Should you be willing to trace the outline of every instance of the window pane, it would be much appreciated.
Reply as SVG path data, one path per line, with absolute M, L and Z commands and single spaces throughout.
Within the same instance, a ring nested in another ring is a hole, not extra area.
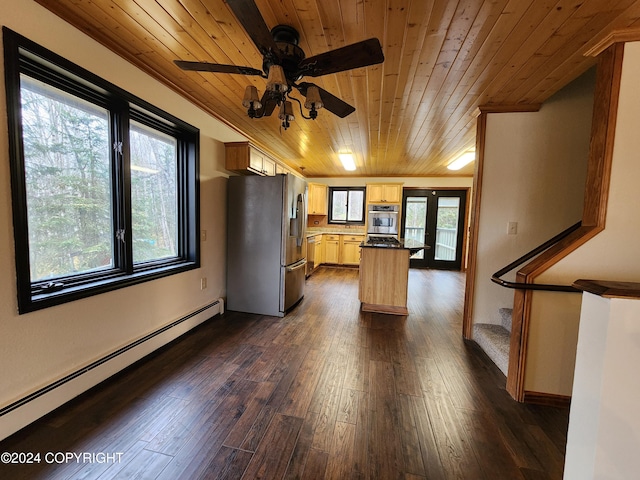
M 105 268 L 113 267 L 113 246 L 110 167 L 109 114 L 105 110 L 23 75 L 21 79 L 21 103 L 29 240 L 30 273 L 32 282 Z
M 364 192 L 360 190 L 349 190 L 349 200 L 348 204 L 349 208 L 347 221 L 364 221 L 364 214 L 363 210 L 364 202 Z
M 177 234 L 178 228 L 177 207 L 178 203 L 177 180 L 177 142 L 175 138 L 161 133 L 140 124 L 132 122 L 130 139 L 133 255 L 134 264 L 157 259 L 177 256 Z
M 407 197 L 406 201 L 405 222 L 404 239 L 412 239 L 424 243 L 426 242 L 426 234 L 427 204 L 427 197 Z M 419 259 L 424 259 L 424 250 L 420 250 L 410 258 Z
M 337 221 L 347 221 L 347 191 L 334 191 L 332 197 L 332 220 Z
M 435 260 L 443 260 L 456 261 L 457 233 L 460 202 L 460 197 L 440 197 L 438 200 L 437 215 L 436 238 Z

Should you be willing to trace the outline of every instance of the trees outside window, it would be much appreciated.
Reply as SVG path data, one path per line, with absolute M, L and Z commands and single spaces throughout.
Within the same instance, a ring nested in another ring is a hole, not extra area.
M 113 240 L 111 206 L 109 134 L 109 112 L 23 75 L 21 79 L 21 102 L 25 181 L 29 240 L 30 275 L 33 282 L 113 267 Z
M 199 237 L 198 130 L 161 110 L 107 82 L 3 27 L 12 184 L 12 195 L 19 311 L 22 313 L 199 267 Z
M 356 224 L 363 225 L 365 221 L 364 213 L 365 191 L 365 187 L 330 187 L 329 192 L 329 223 Z

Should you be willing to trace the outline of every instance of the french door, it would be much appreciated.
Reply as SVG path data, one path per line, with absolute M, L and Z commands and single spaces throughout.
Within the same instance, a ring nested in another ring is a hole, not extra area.
M 430 247 L 413 255 L 410 260 L 410 267 L 460 270 L 462 265 L 465 211 L 467 190 L 404 189 L 401 228 L 401 237 L 407 239 L 414 239 Z

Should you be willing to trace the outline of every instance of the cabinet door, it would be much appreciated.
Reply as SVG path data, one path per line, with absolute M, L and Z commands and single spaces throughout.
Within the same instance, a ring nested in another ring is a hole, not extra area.
M 359 265 L 360 261 L 360 242 L 346 241 L 343 243 L 342 256 L 342 264 L 347 265 Z
M 341 235 L 341 263 L 345 265 L 359 265 L 360 261 L 360 245 L 364 239 L 364 237 L 360 235 Z
M 316 239 L 315 256 L 316 257 L 315 261 L 316 267 L 324 263 L 325 263 L 325 251 L 324 244 L 323 235 L 316 235 Z
M 327 200 L 327 185 L 317 184 L 309 184 L 309 193 L 308 214 L 313 215 L 327 215 L 328 211 Z
M 325 263 L 339 264 L 340 241 L 338 239 L 332 240 L 334 239 L 329 239 L 324 242 L 325 244 Z
M 367 199 L 368 203 L 401 203 L 402 199 L 402 184 L 367 184 Z
M 274 176 L 276 172 L 276 162 L 266 157 L 263 157 L 263 173 L 268 176 Z
M 402 189 L 400 185 L 383 185 L 383 201 L 390 203 L 400 203 L 402 198 Z
M 290 173 L 290 170 L 287 168 L 279 164 L 276 164 L 275 167 L 275 173 L 278 174 L 283 174 Z
M 249 168 L 259 173 L 263 173 L 263 156 L 254 149 L 250 149 L 249 162 Z
M 380 184 L 376 185 L 367 185 L 367 192 L 368 202 L 373 203 L 379 203 L 383 202 L 383 186 Z

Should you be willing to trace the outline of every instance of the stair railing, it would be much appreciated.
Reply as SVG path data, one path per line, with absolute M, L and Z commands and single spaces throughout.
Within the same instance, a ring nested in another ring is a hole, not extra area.
M 501 278 L 503 275 L 525 263 L 551 247 L 581 227 L 582 222 L 578 222 L 567 229 L 524 255 L 496 272 L 491 276 L 491 281 L 506 288 L 530 290 L 558 291 L 567 292 L 582 293 L 582 291 L 572 286 L 568 285 L 540 284 L 516 282 L 507 281 Z

